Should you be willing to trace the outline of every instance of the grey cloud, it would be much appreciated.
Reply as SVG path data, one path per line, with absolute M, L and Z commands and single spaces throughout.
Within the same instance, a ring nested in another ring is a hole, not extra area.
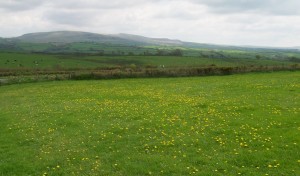
M 111 2 L 104 0 L 77 0 L 76 2 L 69 0 L 60 1 L 62 0 L 54 0 L 47 3 L 47 10 L 43 14 L 43 19 L 52 23 L 73 26 L 84 26 L 82 25 L 92 26 L 99 25 L 99 22 L 102 23 L 113 25 L 120 25 L 120 22 L 125 21 L 135 21 L 139 20 L 141 13 L 137 13 L 138 9 L 142 9 L 146 7 L 149 3 L 163 1 L 165 0 L 154 0 L 150 1 L 144 0 L 133 0 L 129 1 L 125 0 L 115 0 Z M 111 22 L 117 22 L 118 23 L 111 24 Z
M 57 0 L 53 0 L 55 1 L 50 1 L 49 4 L 53 6 L 58 8 L 77 9 L 120 9 L 124 8 L 133 7 L 144 4 L 148 2 L 152 2 L 161 1 L 159 0 L 154 0 L 150 1 L 144 0 L 129 0 L 131 1 L 125 0 L 115 0 L 111 1 L 103 0 L 77 0 L 76 2 L 69 0 L 63 0 L 65 1 Z
M 287 0 L 283 1 L 275 0 L 112 0 L 110 1 L 104 0 L 0 0 L 0 23 L 1 25 L 0 36 L 15 36 L 30 32 L 40 31 L 63 30 L 77 30 L 94 32 L 99 33 L 129 33 L 143 35 L 153 37 L 162 37 L 177 38 L 183 40 L 199 42 L 231 44 L 247 44 L 287 46 L 299 45 L 299 37 L 297 37 L 300 29 L 300 13 L 297 8 L 300 7 L 300 0 Z
M 191 2 L 201 4 L 207 6 L 210 11 L 216 13 L 243 13 L 247 12 L 258 13 L 268 14 L 279 15 L 299 15 L 300 13 L 298 9 L 299 6 L 300 8 L 300 1 L 298 0 L 284 0 L 286 1 L 280 0 L 233 0 L 190 0 Z
M 179 1 L 177 2 L 169 3 L 162 8 L 158 9 L 160 10 L 152 14 L 154 18 L 158 19 L 162 19 L 162 20 L 166 19 L 166 20 L 170 19 L 181 20 L 196 20 L 198 17 L 200 12 L 198 11 L 199 9 L 197 8 L 195 9 L 192 4 L 186 4 Z
M 52 22 L 52 23 L 59 24 L 75 26 L 89 25 L 93 20 L 93 16 L 95 16 L 96 15 L 91 12 L 83 11 L 52 11 L 50 12 L 45 14 L 43 18 Z
M 165 12 L 159 13 L 155 15 L 154 14 L 154 18 L 163 19 L 169 19 L 167 18 L 173 19 L 190 20 L 194 20 L 198 19 L 197 14 L 191 13 L 192 12 L 182 11 L 172 11 L 170 12 Z
M 0 1 L 0 8 L 1 10 L 10 11 L 21 11 L 34 9 L 42 5 L 43 3 L 43 1 L 39 0 L 26 0 L 22 1 L 16 0 L 4 0 Z
M 147 4 L 148 2 L 152 3 L 153 2 L 164 1 L 162 0 L 153 0 L 149 1 L 145 0 L 113 0 L 111 1 L 103 0 L 53 0 L 49 1 L 37 0 L 1 0 L 0 3 L 0 10 L 11 11 L 21 11 L 34 9 L 38 7 L 44 6 L 47 8 L 65 9 L 112 9 L 117 8 L 121 9 L 127 7 L 133 7 L 139 5 Z

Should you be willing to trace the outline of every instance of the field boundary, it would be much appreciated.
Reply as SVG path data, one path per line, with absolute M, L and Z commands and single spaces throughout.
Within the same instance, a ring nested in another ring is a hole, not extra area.
M 35 82 L 50 81 L 67 80 L 93 80 L 110 79 L 133 78 L 150 78 L 173 77 L 184 77 L 207 76 L 217 76 L 237 74 L 251 73 L 256 72 L 267 72 L 290 71 L 300 71 L 300 65 L 296 64 L 295 65 L 285 66 L 248 66 L 226 67 L 219 67 L 215 66 L 205 67 L 184 67 L 164 68 L 148 67 L 150 68 L 132 66 L 124 67 L 98 68 L 94 69 L 62 69 L 64 68 L 54 69 L 0 69 L 0 86 L 12 84 L 26 83 Z

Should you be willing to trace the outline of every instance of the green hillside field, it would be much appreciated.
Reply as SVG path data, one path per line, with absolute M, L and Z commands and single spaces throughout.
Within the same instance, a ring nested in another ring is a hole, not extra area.
M 300 121 L 299 116 L 300 108 L 300 74 L 298 70 L 293 72 L 261 73 L 255 73 L 240 75 L 182 78 L 157 78 L 110 80 L 45 82 L 0 86 L 0 175 L 135 175 L 245 175 L 249 176 L 266 175 L 282 175 L 295 176 L 300 175 L 300 128 Z
M 66 55 L 52 54 L 44 54 L 22 53 L 6 53 L 0 52 L 0 69 L 42 69 L 69 68 L 89 68 L 106 67 L 127 66 L 133 64 L 144 67 L 145 66 L 153 66 L 158 67 L 163 65 L 166 67 L 190 67 L 209 66 L 213 65 L 218 66 L 247 66 L 251 65 L 260 66 L 275 66 L 290 65 L 298 63 L 293 61 L 270 59 L 260 59 L 230 58 L 218 58 L 192 57 L 163 56 L 96 56 L 80 54 L 79 55 L 71 54 Z

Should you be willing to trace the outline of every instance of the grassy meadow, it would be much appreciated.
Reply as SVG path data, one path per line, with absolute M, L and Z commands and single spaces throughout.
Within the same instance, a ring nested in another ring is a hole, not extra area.
M 268 175 L 280 175 L 295 176 L 300 175 L 300 120 L 299 116 L 300 108 L 300 74 L 298 70 L 294 72 L 256 73 L 240 75 L 182 78 L 159 78 L 86 81 L 66 81 L 31 83 L 0 86 L 0 175 L 183 175 L 245 175 L 249 176 Z
M 81 69 L 88 68 L 94 68 L 124 66 L 128 66 L 132 64 L 140 67 L 151 66 L 158 67 L 163 65 L 166 67 L 207 67 L 212 65 L 220 67 L 250 66 L 287 66 L 292 65 L 298 63 L 293 61 L 270 59 L 263 58 L 261 59 L 252 59 L 239 57 L 235 58 L 206 58 L 201 56 L 195 57 L 197 56 L 190 57 L 186 56 L 182 57 L 172 56 L 96 56 L 80 54 L 76 55 L 77 54 L 44 54 L 22 53 L 8 53 L 0 52 L 0 69 L 64 69 L 77 68 Z

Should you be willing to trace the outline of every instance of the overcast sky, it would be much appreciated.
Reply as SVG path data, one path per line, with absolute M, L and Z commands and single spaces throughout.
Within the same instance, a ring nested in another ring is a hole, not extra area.
M 290 46 L 300 46 L 300 0 L 0 0 L 0 37 L 9 37 L 18 36 L 26 33 L 65 30 L 85 31 L 90 32 L 106 34 L 125 33 L 141 35 L 149 37 L 162 37 L 202 43 L 208 43 L 238 45 L 277 46 L 289 47 Z

